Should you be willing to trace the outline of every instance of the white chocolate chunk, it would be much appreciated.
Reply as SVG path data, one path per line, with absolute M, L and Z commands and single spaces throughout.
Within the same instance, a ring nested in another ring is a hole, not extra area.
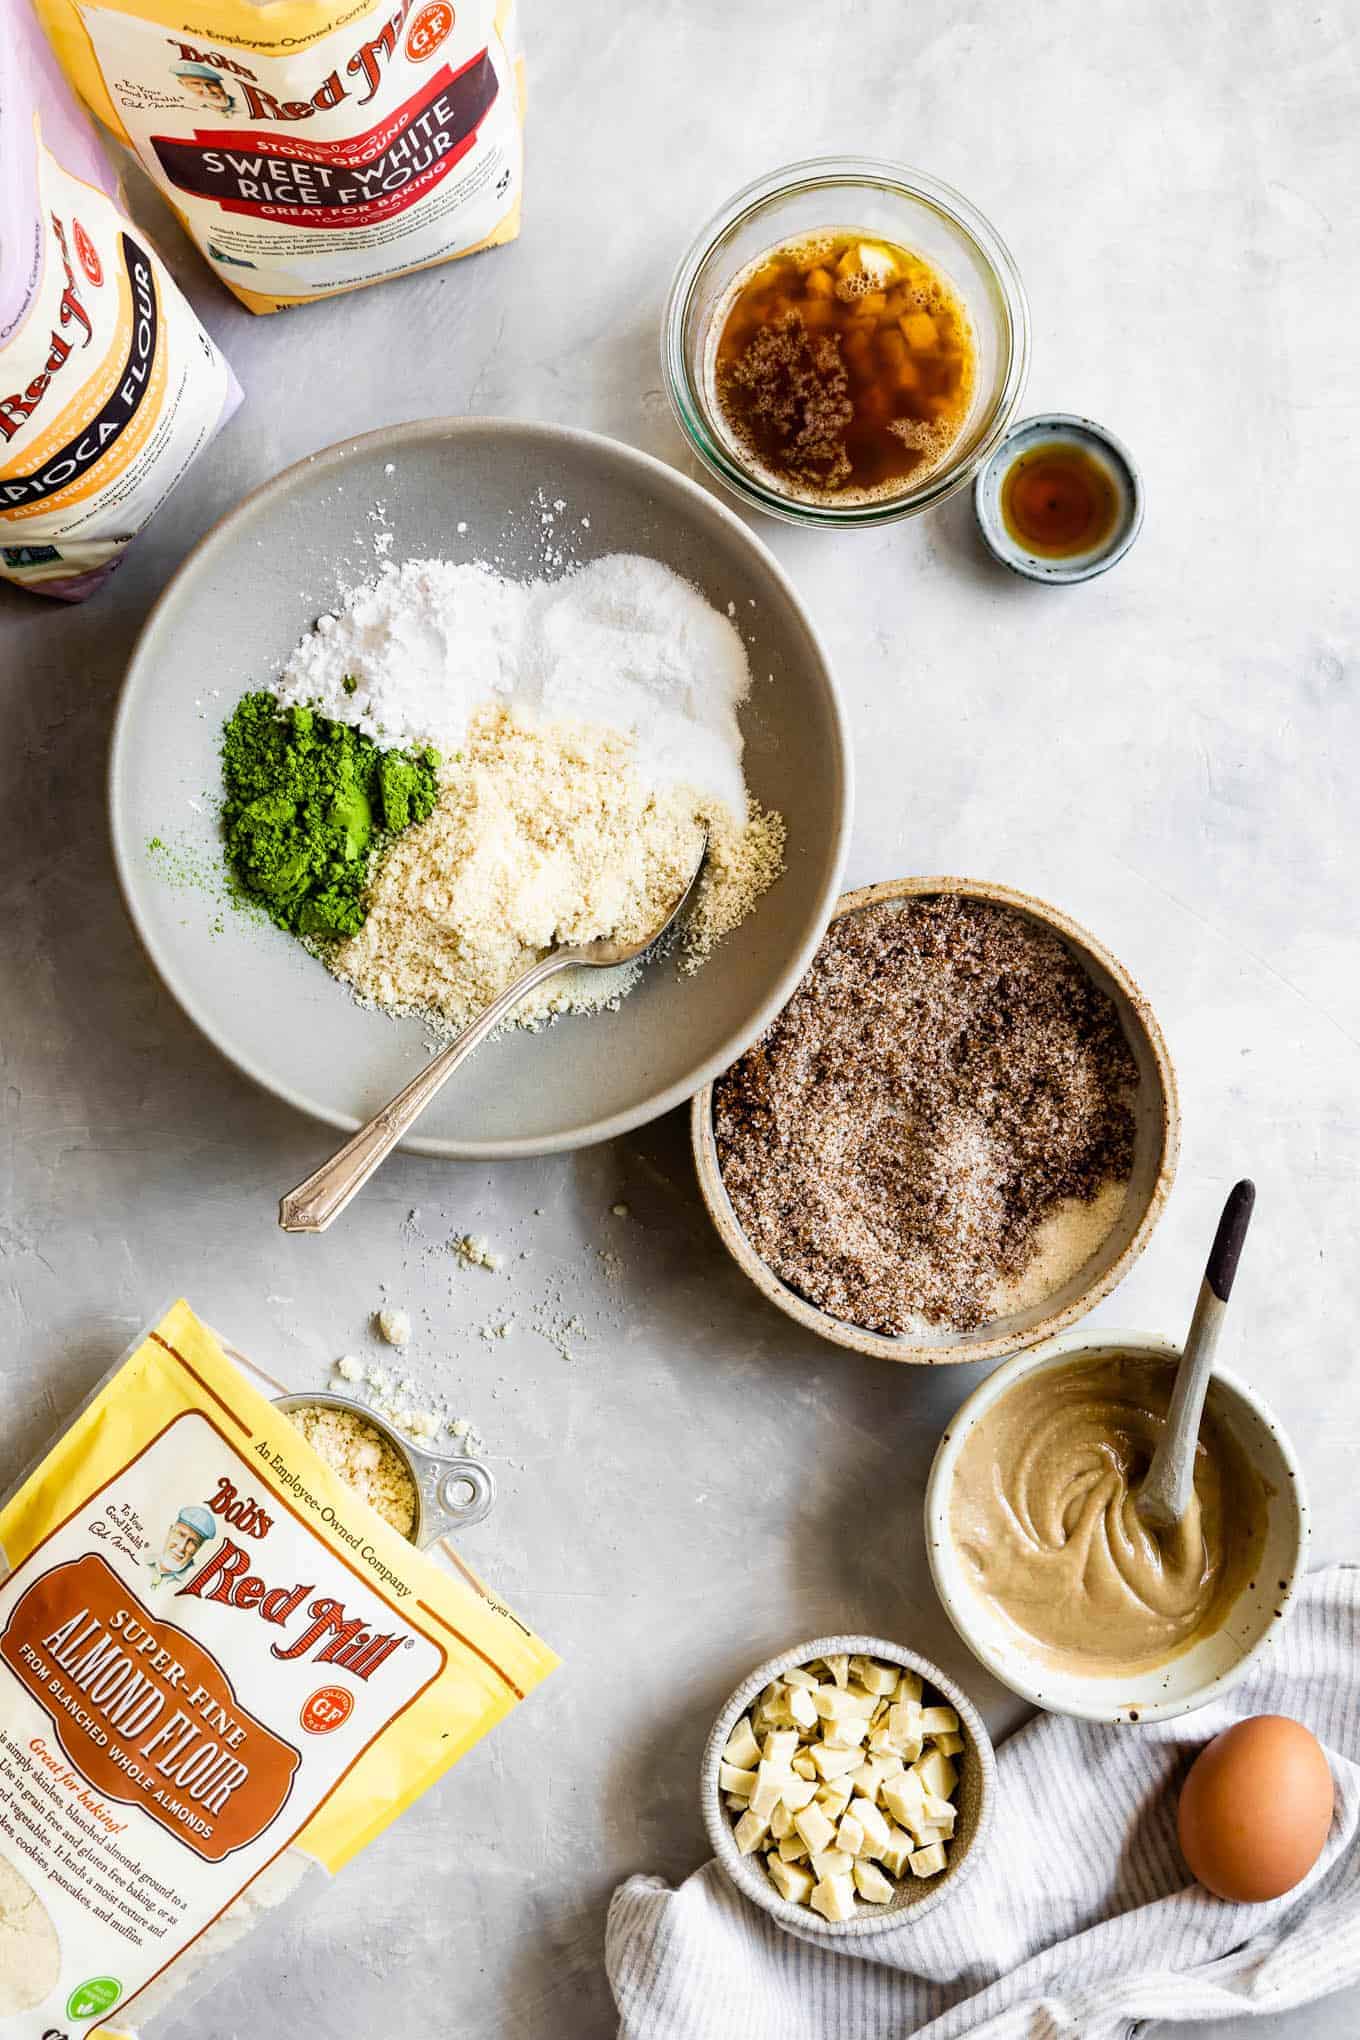
M 791 1903 L 804 1905 L 809 1902 L 815 1883 L 812 1873 L 799 1865 L 782 1860 L 778 1855 L 768 1861 L 768 1874 L 783 1898 Z
M 951 1757 L 961 1754 L 965 1747 L 963 1735 L 957 1733 L 947 1733 L 934 1737 L 935 1746 L 945 1755 Z
M 854 1886 L 851 1877 L 847 1875 L 822 1880 L 814 1886 L 809 1902 L 812 1908 L 830 1922 L 841 1922 L 853 1916 L 855 1908 Z
M 814 1802 L 794 1813 L 794 1829 L 812 1852 L 819 1852 L 831 1847 L 834 1840 L 835 1827 L 823 1809 Z
M 819 1789 L 815 1779 L 807 1779 L 790 1772 L 782 1782 L 780 1795 L 782 1804 L 791 1814 L 799 1811 L 816 1797 Z
M 956 1809 L 950 1800 L 942 1799 L 931 1793 L 925 1793 L 924 1798 L 924 1813 L 930 1824 L 952 1834 L 956 1818 Z
M 811 1857 L 811 1869 L 819 1881 L 836 1876 L 850 1876 L 854 1859 L 849 1852 L 834 1847 L 822 1852 L 813 1851 Z
M 913 1828 L 924 1818 L 924 1788 L 918 1775 L 913 1771 L 904 1771 L 900 1776 L 885 1779 L 880 1788 L 880 1798 L 887 1811 L 904 1827 Z
M 800 1729 L 814 1729 L 819 1719 L 813 1693 L 803 1686 L 795 1686 L 790 1689 L 789 1700 L 789 1707 L 792 1718 Z
M 781 1860 L 788 1862 L 806 1860 L 810 1853 L 805 1842 L 795 1833 L 781 1839 L 778 1846 L 778 1854 Z
M 944 1799 L 952 1798 L 958 1782 L 958 1774 L 953 1762 L 936 1749 L 932 1748 L 912 1766 L 926 1791 Z
M 721 1790 L 745 1799 L 749 1799 L 756 1785 L 756 1772 L 740 1768 L 728 1762 L 719 1762 L 719 1786 Z
M 854 1884 L 861 1898 L 872 1904 L 889 1904 L 895 1895 L 893 1885 L 878 1867 L 866 1858 L 861 1858 L 854 1863 L 852 1873 Z
M 824 1741 L 830 1747 L 858 1748 L 864 1741 L 868 1733 L 869 1725 L 865 1718 L 844 1717 L 827 1721 L 824 1730 Z
M 853 1800 L 848 1814 L 860 1825 L 864 1838 L 864 1851 L 872 1855 L 881 1856 L 882 1850 L 889 1845 L 889 1829 L 887 1821 L 877 1807 L 866 1798 L 861 1797 Z
M 797 1775 L 806 1779 L 815 1779 L 818 1774 L 812 1756 L 806 1751 L 802 1751 L 792 1760 L 791 1769 Z
M 933 1706 L 922 1709 L 921 1723 L 925 1736 L 932 1737 L 945 1733 L 956 1734 L 959 1728 L 959 1718 L 954 1709 L 947 1706 Z
M 793 1667 L 781 1675 L 787 1686 L 800 1688 L 814 1692 L 819 1683 L 816 1675 L 801 1667 Z
M 892 1695 L 897 1691 L 899 1676 L 897 1668 L 884 1665 L 873 1659 L 857 1655 L 850 1658 L 849 1666 L 850 1674 L 867 1692 L 877 1696 Z
M 937 1842 L 915 1852 L 908 1861 L 913 1875 L 919 1878 L 926 1878 L 937 1874 L 946 1868 L 947 1860 L 947 1853 L 942 1843 Z
M 748 1808 L 736 1824 L 734 1832 L 738 1850 L 744 1855 L 752 1853 L 762 1845 L 768 1832 L 768 1822 L 755 1814 Z
M 796 1727 L 787 1730 L 773 1731 L 766 1736 L 762 1749 L 763 1758 L 781 1770 L 786 1769 L 799 1749 L 799 1737 Z
M 860 1855 L 864 1848 L 865 1840 L 865 1830 L 861 1823 L 854 1815 L 853 1811 L 849 1811 L 843 1816 L 837 1831 L 837 1847 L 852 1857 Z
M 859 1767 L 862 1760 L 861 1752 L 856 1748 L 842 1749 L 823 1743 L 812 1746 L 811 1752 L 813 1762 L 819 1774 L 825 1779 L 840 1777 Z
M 901 1828 L 890 1826 L 888 1848 L 880 1852 L 879 1860 L 886 1871 L 894 1877 L 904 1876 L 915 1846 L 911 1836 Z
M 910 1701 L 920 1704 L 923 1694 L 923 1682 L 919 1674 L 904 1669 L 899 1677 L 896 1697 L 900 1701 Z
M 770 1817 L 770 1833 L 776 1842 L 783 1839 L 793 1831 L 791 1811 L 782 1801 L 774 1809 Z
M 848 1682 L 848 1654 L 832 1654 L 822 1659 L 834 1682 L 839 1687 L 845 1687 Z
M 757 1770 L 754 1788 L 750 1796 L 750 1811 L 760 1819 L 767 1821 L 780 1801 L 784 1783 L 790 1774 L 781 1767 L 772 1763 L 763 1757 Z
M 816 1800 L 832 1821 L 839 1821 L 849 1805 L 853 1794 L 847 1781 L 835 1780 L 825 1784 L 817 1791 Z
M 748 1716 L 743 1716 L 736 1726 L 722 1754 L 728 1764 L 743 1770 L 754 1771 L 760 1759 L 761 1753 Z

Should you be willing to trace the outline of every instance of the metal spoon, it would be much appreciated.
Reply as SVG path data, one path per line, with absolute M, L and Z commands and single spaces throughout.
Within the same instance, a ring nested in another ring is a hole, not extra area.
M 1136 1513 L 1150 1530 L 1172 1531 L 1186 1516 L 1192 1498 L 1195 1452 L 1214 1355 L 1255 1200 L 1255 1186 L 1250 1180 L 1238 1181 L 1223 1207 L 1173 1388 L 1165 1428 L 1135 1502 Z
M 323 1233 L 384 1161 L 457 1068 L 533 988 L 569 968 L 613 968 L 641 959 L 671 930 L 690 899 L 706 859 L 709 838 L 705 830 L 698 857 L 686 885 L 661 924 L 639 941 L 624 943 L 605 938 L 577 946 L 553 948 L 529 968 L 418 1073 L 416 1077 L 322 1165 L 281 1199 L 279 1225 L 289 1232 Z

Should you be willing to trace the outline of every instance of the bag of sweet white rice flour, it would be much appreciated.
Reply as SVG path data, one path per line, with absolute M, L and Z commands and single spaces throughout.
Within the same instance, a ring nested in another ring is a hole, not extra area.
M 557 1660 L 443 1548 L 422 1552 L 330 1465 L 182 1302 L 110 1374 L 0 1510 L 0 2026 L 7 2040 L 58 2040 L 131 2034 L 173 2001 L 177 2017 L 195 1995 L 211 1991 L 235 1946 L 266 1913 L 342 1867 L 544 1678 Z
M 254 312 L 270 312 L 432 266 L 514 238 L 520 221 L 523 79 L 511 0 L 75 0 L 36 0 L 55 46 L 78 90 L 103 122 L 132 147 L 222 281 Z
M 0 577 L 49 596 L 78 601 L 95 590 L 241 398 L 233 374 L 147 241 L 119 209 L 117 186 L 86 113 L 73 98 L 26 0 L 0 0 Z

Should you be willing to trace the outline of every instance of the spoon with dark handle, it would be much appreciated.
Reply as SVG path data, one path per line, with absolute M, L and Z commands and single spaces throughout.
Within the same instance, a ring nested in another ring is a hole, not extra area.
M 1165 1427 L 1134 1505 L 1142 1522 L 1153 1531 L 1171 1531 L 1186 1517 L 1192 1497 L 1196 1446 L 1215 1351 L 1256 1197 L 1253 1182 L 1242 1179 L 1229 1193 L 1218 1225 L 1173 1388 Z
M 279 1226 L 290 1232 L 323 1233 L 369 1179 L 462 1062 L 533 988 L 568 968 L 613 968 L 645 958 L 674 926 L 692 896 L 707 855 L 708 835 L 705 829 L 696 863 L 685 885 L 662 922 L 639 941 L 625 943 L 606 938 L 579 945 L 554 948 L 533 964 L 412 1079 L 397 1095 L 311 1175 L 283 1197 L 279 1209 Z

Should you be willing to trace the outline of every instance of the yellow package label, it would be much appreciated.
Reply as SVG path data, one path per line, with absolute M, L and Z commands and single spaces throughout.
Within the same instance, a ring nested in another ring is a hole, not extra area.
M 37 0 L 40 15 L 71 80 L 99 118 L 133 148 L 223 282 L 254 312 L 272 311 L 445 262 L 513 238 L 518 230 L 522 176 L 523 79 L 510 0 L 264 0 L 118 0 Z
M 254 1389 L 184 1302 L 177 1304 L 94 1396 L 0 1513 L 0 1849 L 0 2016 L 13 2040 L 38 2040 L 83 2021 L 85 2032 L 126 2033 L 196 1979 L 269 1907 L 289 1897 L 312 1871 L 335 1872 L 539 1683 L 557 1659 L 474 1582 L 422 1555 L 340 1481 L 279 1409 Z

